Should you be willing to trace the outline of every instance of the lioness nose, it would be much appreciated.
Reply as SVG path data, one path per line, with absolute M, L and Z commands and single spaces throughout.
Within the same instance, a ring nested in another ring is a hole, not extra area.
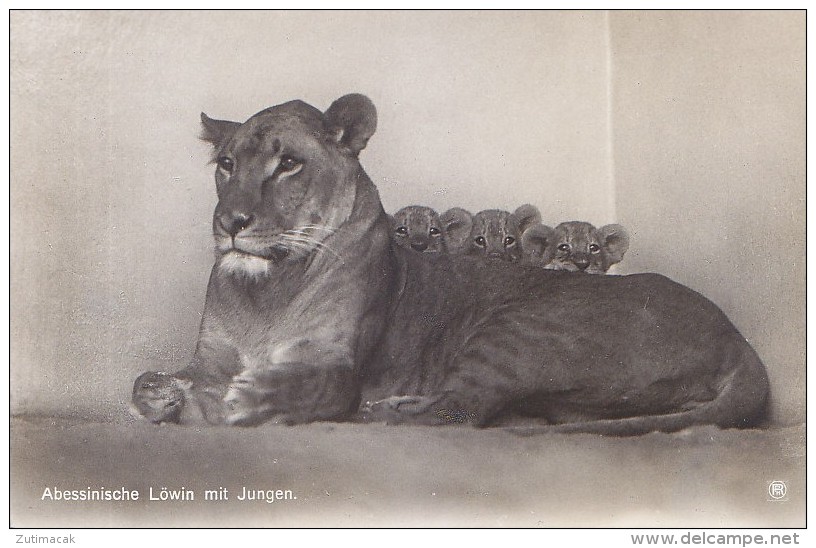
M 222 214 L 219 218 L 219 222 L 224 229 L 228 233 L 232 236 L 236 236 L 240 232 L 248 227 L 254 219 L 253 215 L 235 211 L 228 214 Z

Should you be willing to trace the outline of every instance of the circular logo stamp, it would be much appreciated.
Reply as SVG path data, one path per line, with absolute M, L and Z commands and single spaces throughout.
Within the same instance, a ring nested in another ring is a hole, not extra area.
M 784 498 L 787 493 L 787 489 L 786 485 L 784 481 L 774 480 L 776 481 L 771 481 L 768 485 L 768 493 L 771 498 L 775 500 L 779 500 Z

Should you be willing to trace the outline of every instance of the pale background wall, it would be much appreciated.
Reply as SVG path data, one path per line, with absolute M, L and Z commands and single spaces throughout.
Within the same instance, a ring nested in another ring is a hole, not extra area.
M 805 37 L 803 12 L 682 12 L 676 13 L 612 12 L 610 22 L 613 83 L 612 119 L 617 219 L 632 231 L 633 248 L 621 265 L 620 272 L 659 271 L 699 291 L 720 305 L 765 360 L 771 378 L 774 411 L 781 422 L 804 419 L 805 383 Z
M 766 360 L 775 384 L 777 418 L 786 422 L 803 420 L 804 334 L 804 15 L 796 13 L 721 14 L 593 12 L 434 13 L 18 12 L 11 13 L 11 143 L 12 411 L 120 416 L 137 372 L 178 367 L 192 352 L 211 260 L 209 226 L 215 199 L 206 146 L 196 140 L 199 112 L 239 121 L 269 105 L 299 97 L 321 108 L 348 91 L 366 92 L 379 108 L 379 129 L 361 158 L 389 210 L 420 202 L 441 209 L 458 205 L 472 210 L 535 203 L 550 223 L 575 218 L 601 224 L 619 219 L 635 233 L 625 269 L 662 271 L 710 296 L 725 309 Z

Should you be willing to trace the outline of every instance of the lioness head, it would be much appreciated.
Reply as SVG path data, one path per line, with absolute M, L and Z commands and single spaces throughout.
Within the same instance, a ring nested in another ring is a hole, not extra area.
M 332 252 L 331 246 L 326 242 L 352 215 L 359 178 L 364 176 L 357 158 L 376 128 L 376 111 L 370 100 L 363 95 L 351 94 L 336 100 L 325 113 L 301 101 L 293 101 L 263 110 L 242 123 L 211 119 L 202 113 L 202 139 L 212 144 L 218 200 L 213 219 L 213 226 L 218 268 L 223 273 L 257 278 L 269 275 L 274 265 L 281 262 L 301 260 L 318 251 Z

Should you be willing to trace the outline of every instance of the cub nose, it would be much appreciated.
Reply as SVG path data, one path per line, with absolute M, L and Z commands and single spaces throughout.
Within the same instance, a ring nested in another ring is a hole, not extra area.
M 236 236 L 240 232 L 250 226 L 254 219 L 253 215 L 235 211 L 227 214 L 221 214 L 219 217 L 219 223 L 226 232 L 232 236 Z
M 578 269 L 582 271 L 586 269 L 590 264 L 590 260 L 585 257 L 575 257 L 572 261 Z
M 428 247 L 428 242 L 421 240 L 417 241 L 415 241 L 411 242 L 411 248 L 416 251 L 421 252 L 425 251 Z

